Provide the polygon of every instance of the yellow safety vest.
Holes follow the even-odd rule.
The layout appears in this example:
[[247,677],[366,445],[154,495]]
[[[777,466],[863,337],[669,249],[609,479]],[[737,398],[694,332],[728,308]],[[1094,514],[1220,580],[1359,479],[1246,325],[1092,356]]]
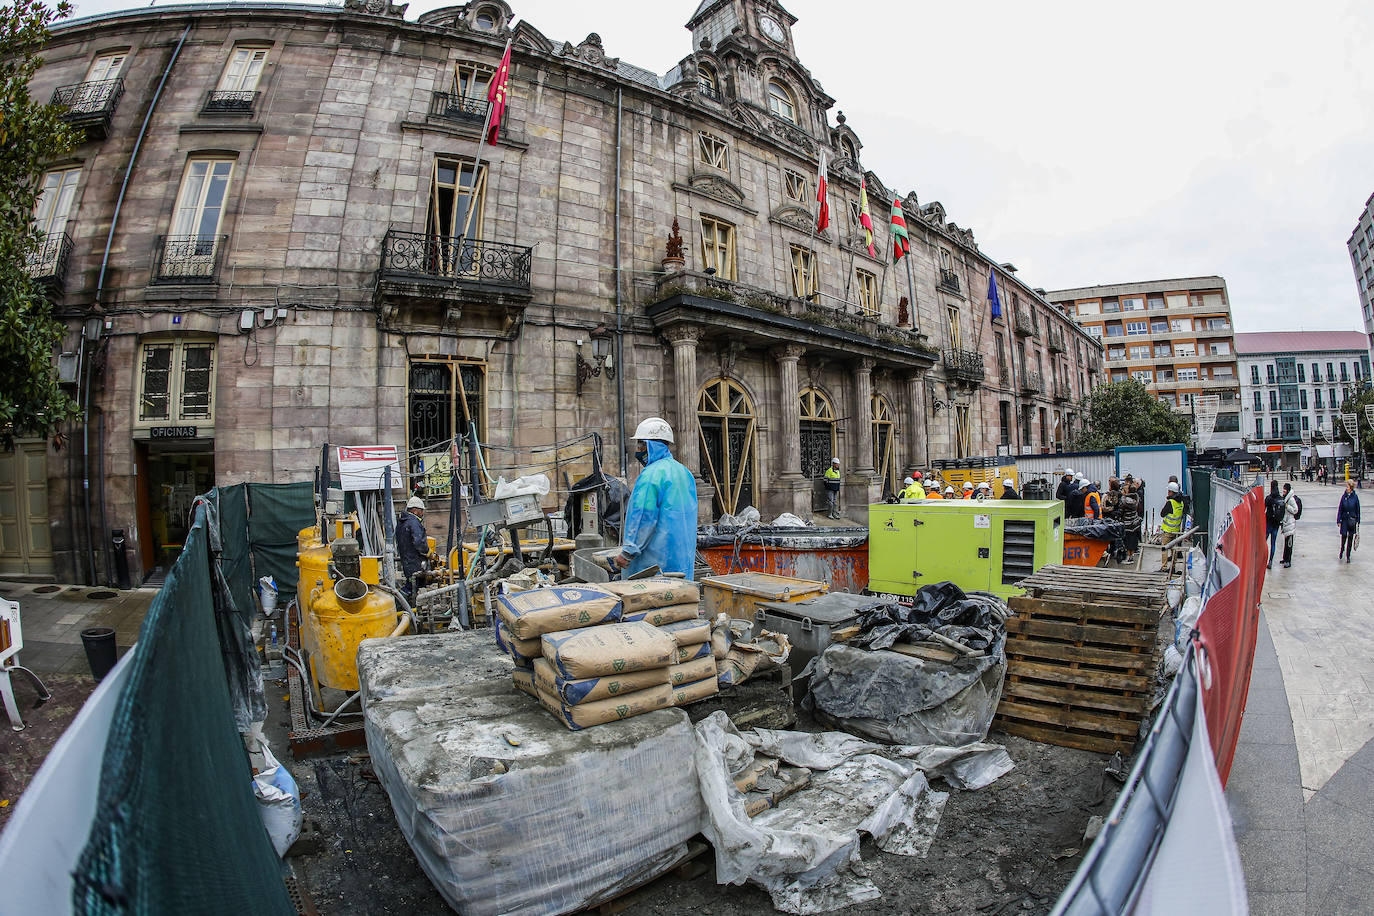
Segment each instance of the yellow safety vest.
[[841,476],[840,472],[832,466],[826,469],[824,473],[824,478],[832,480],[839,480]]
[[1181,499],[1171,496],[1168,501],[1171,510],[1162,518],[1162,528],[1165,533],[1178,534],[1182,532],[1184,517],[1184,505]]
[[912,500],[922,500],[926,498],[925,491],[919,483],[914,483],[903,490],[900,498]]

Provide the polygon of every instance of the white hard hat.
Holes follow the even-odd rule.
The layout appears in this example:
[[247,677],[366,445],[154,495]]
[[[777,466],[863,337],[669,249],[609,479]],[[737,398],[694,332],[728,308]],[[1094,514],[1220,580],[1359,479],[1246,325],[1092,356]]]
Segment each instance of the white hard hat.
[[1069,476],[1071,477],[1075,475],[1073,469],[1066,467],[1063,472],[1064,476]]
[[412,509],[416,509],[425,510],[425,503],[420,497],[412,496],[407,502],[406,506],[407,510]]
[[970,481],[965,481],[963,485],[963,489],[968,490],[974,489],[974,484]]
[[915,480],[909,476],[904,479],[904,484],[909,486],[913,484]]
[[1180,488],[1179,483],[1170,481],[1167,486],[1168,491],[1178,491]]
[[675,441],[672,429],[664,419],[656,417],[651,417],[640,422],[633,435],[634,440],[659,440],[671,443]]
[[945,493],[953,493],[955,489],[951,486],[946,486],[944,490]]
[[1076,474],[1074,479],[1078,481],[1086,481],[1086,477],[1081,473]]
[[991,485],[988,481],[984,481],[979,485],[981,489],[991,489]]
[[832,462],[830,462],[834,465],[840,465],[840,459],[836,458],[832,458]]
[[1004,486],[1009,487],[1014,487],[1015,483],[1013,479],[1009,478],[1005,478],[1002,482]]

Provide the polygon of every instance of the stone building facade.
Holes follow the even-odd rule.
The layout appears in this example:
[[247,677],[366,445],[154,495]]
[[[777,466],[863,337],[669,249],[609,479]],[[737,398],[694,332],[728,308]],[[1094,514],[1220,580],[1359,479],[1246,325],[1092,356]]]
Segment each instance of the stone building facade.
[[[493,472],[552,471],[556,488],[587,470],[586,447],[548,448],[593,432],[604,437],[608,471],[626,473],[621,445],[641,417],[663,414],[677,429],[677,454],[699,474],[703,520],[745,507],[810,514],[815,477],[835,454],[845,467],[845,501],[856,519],[907,470],[941,458],[1054,448],[1072,432],[1076,406],[1100,371],[1101,347],[930,203],[861,169],[861,139],[792,51],[793,17],[771,0],[705,0],[690,19],[691,53],[663,77],[620,60],[593,33],[577,44],[547,37],[500,0],[480,0],[406,19],[384,0],[348,1],[346,8],[254,3],[124,11],[60,25],[31,90],[62,102],[87,138],[69,161],[51,164],[38,217],[48,241],[33,265],[70,330],[58,365],[89,413],[60,446],[22,442],[0,484],[30,491],[27,509],[1,523],[30,533],[0,546],[0,572],[102,578],[111,528],[125,530],[136,579],[174,557],[193,495],[216,483],[311,480],[323,444],[398,444],[416,474],[444,463],[450,438],[475,423]],[[508,39],[513,49],[508,106],[492,144],[481,142],[489,82]],[[897,199],[911,233],[911,254],[893,265],[887,219]],[[818,157],[828,155],[832,225],[815,234]],[[856,219],[861,178],[874,211],[876,257],[866,251]],[[995,273],[1005,314],[993,320],[984,294]]]

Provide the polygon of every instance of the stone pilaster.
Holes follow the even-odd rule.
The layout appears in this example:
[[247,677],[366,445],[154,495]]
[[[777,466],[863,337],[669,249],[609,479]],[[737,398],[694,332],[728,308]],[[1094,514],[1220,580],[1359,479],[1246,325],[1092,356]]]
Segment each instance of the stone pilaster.
[[853,401],[850,424],[855,453],[852,457],[852,468],[857,473],[873,474],[872,413],[872,371],[875,363],[873,359],[865,357],[853,362]]
[[907,414],[906,421],[909,432],[906,438],[907,451],[902,468],[924,467],[927,462],[926,438],[927,434],[922,372],[915,372],[906,378],[907,395],[906,399]]
[[698,326],[689,324],[678,324],[661,332],[673,347],[673,358],[676,411],[673,424],[676,441],[675,451],[677,459],[696,475],[700,469],[699,436],[696,409],[697,390],[696,351],[701,335],[701,330]]

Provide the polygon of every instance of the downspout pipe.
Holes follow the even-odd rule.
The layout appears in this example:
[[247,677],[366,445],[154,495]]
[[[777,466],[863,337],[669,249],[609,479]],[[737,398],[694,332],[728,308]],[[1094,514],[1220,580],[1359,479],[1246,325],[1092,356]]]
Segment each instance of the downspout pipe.
[[614,254],[616,329],[616,358],[618,369],[616,375],[619,448],[619,467],[621,475],[628,479],[628,450],[626,441],[624,337],[622,289],[621,212],[622,127],[623,113],[623,89],[617,87],[615,174],[614,228]]
[[120,189],[116,201],[98,276],[95,302],[98,307],[101,303],[111,248],[116,230],[121,209],[141,147],[148,130],[150,122],[171,72],[194,25],[193,19],[186,26],[163,72],[145,116],[124,174]]

